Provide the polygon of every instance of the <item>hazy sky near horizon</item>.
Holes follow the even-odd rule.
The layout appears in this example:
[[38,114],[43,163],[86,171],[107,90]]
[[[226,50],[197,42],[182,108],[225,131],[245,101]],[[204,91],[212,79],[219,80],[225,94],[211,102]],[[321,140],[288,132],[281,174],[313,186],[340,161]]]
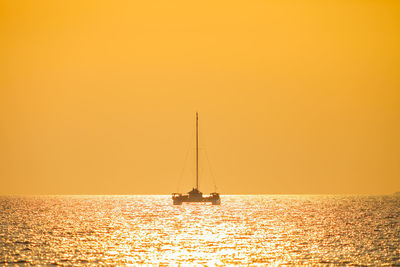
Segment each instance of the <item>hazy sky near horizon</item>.
[[[400,191],[400,1],[371,0],[355,1],[118,1],[0,1],[0,194],[168,194],[175,191],[182,173],[181,191],[188,191],[194,180],[194,122],[196,110],[200,115],[201,187],[206,193],[212,189],[210,176],[213,172],[219,190],[226,194],[303,194],[348,193],[379,194]],[[205,151],[212,166],[208,167]]]

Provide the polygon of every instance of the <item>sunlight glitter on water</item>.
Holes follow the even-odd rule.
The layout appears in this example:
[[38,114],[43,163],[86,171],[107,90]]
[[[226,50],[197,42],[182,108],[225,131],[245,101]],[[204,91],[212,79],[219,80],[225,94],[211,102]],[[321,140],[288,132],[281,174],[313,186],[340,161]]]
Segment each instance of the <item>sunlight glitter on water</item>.
[[367,265],[400,264],[400,198],[392,196],[266,196],[223,196],[221,206],[195,203],[174,206],[169,196],[60,196],[0,197],[0,264],[49,264],[72,265],[123,264],[196,264],[213,266],[230,264],[279,265],[307,264],[314,265],[341,265],[354,264]]

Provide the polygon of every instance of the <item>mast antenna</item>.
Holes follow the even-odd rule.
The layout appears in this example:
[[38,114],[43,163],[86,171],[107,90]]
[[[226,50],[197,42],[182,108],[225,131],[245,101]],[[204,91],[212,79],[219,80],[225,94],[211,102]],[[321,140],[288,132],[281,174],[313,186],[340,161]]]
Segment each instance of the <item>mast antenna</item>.
[[196,189],[198,190],[198,161],[198,112],[196,112]]

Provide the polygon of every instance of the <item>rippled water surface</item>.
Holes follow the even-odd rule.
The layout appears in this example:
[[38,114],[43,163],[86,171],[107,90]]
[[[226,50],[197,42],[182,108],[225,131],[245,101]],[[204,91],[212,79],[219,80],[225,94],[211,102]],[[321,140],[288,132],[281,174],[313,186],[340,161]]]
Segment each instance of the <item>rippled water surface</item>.
[[0,264],[58,264],[62,265],[135,264],[175,264],[182,263],[193,264],[224,265],[228,264],[281,265],[307,264],[314,265],[400,265],[400,197],[388,196],[269,196],[222,196],[222,206],[214,206],[207,204],[185,204],[181,206],[173,206],[170,196],[74,196],[0,197]]

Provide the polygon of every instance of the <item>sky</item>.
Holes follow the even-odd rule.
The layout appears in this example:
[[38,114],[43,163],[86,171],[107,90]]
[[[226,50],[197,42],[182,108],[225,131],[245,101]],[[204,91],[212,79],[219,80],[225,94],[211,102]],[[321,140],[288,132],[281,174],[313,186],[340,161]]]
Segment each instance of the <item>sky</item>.
[[205,194],[214,190],[214,181],[221,194],[390,194],[400,189],[400,1],[375,0],[297,1],[252,0],[248,1],[158,1],[85,1],[32,1],[6,0],[0,2],[0,194],[169,194],[178,190],[188,192],[194,184],[195,112],[199,112],[200,174],[200,188]]

